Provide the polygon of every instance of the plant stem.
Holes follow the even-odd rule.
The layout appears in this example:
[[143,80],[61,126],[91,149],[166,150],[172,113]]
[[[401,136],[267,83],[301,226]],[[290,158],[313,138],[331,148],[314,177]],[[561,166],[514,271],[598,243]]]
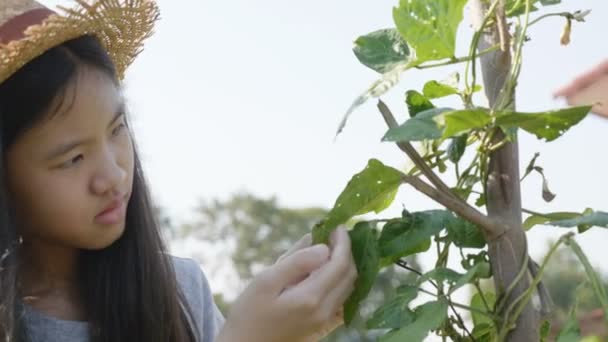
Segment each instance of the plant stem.
[[459,198],[445,195],[418,178],[406,175],[403,175],[402,179],[416,189],[445,207],[454,212],[463,218],[479,226],[489,238],[490,240],[500,235],[505,232],[507,228],[486,216]]
[[[465,62],[469,62],[471,59],[471,55],[467,56],[455,57],[449,60],[442,62],[429,64],[425,64],[419,65],[414,68],[418,69],[426,69],[450,65],[457,64]],[[499,44],[494,46],[490,47],[485,50],[480,52],[475,55],[480,56],[496,51],[500,48]]]

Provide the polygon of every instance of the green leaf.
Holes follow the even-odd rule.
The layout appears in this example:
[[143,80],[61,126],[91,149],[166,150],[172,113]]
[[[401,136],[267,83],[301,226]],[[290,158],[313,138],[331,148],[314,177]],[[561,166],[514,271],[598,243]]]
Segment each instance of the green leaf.
[[537,113],[518,113],[514,112],[498,115],[496,123],[500,126],[507,129],[517,127],[535,135],[540,139],[546,139],[546,141],[552,141],[558,138],[565,133],[568,129],[581,121],[589,112],[591,108],[590,106],[575,107],[553,111]]
[[444,83],[440,83],[434,80],[433,80],[426,83],[423,88],[423,93],[426,98],[431,99],[439,98],[451,95],[459,94],[459,90],[452,86]]
[[599,275],[593,267],[587,257],[578,243],[571,238],[567,240],[567,243],[572,250],[577,256],[579,260],[583,265],[588,278],[590,280],[591,286],[597,299],[601,306],[604,312],[604,319],[608,325],[608,297],[606,293],[604,285]]
[[388,72],[393,69],[399,64],[404,64],[408,62],[410,53],[408,45],[396,29],[381,29],[357,38],[353,50],[358,60],[366,66],[382,74]]
[[463,8],[468,0],[400,0],[399,6],[393,9],[393,18],[397,28],[401,35],[415,51],[415,59],[417,65],[427,61],[436,60],[453,57],[455,50],[456,33],[459,25],[463,18]]
[[546,342],[550,332],[551,325],[549,321],[548,320],[544,320],[541,326],[539,333],[540,336],[539,337],[540,342]]
[[544,6],[560,4],[561,2],[561,0],[540,0],[541,4]]
[[392,202],[395,196],[396,192],[402,181],[403,174],[399,171],[393,168],[386,166],[376,159],[371,159],[366,168],[351,179],[336,201],[333,207],[324,220],[315,226],[313,230],[313,239],[314,243],[327,243],[329,236],[333,230],[353,217],[373,211],[379,213],[388,207]]
[[579,342],[581,338],[581,333],[579,323],[576,317],[574,310],[573,309],[567,321],[565,322],[563,327],[559,333],[557,337],[556,342]]
[[551,213],[539,215],[531,215],[524,221],[523,226],[525,230],[530,230],[534,225],[544,224],[551,221],[566,220],[582,216],[580,213],[570,212],[554,212],[556,213]]
[[465,132],[469,132],[470,130],[483,128],[491,122],[491,117],[489,113],[486,109],[472,109],[468,110],[462,110],[447,112],[437,119],[440,123],[440,126],[445,126],[442,137],[445,138],[455,136]]
[[[516,0],[508,0],[505,6],[506,10],[507,9],[506,13],[508,17],[519,16],[525,14],[526,8],[526,1]],[[538,10],[538,8],[533,5],[539,1],[537,0],[531,0],[530,3],[530,12],[534,12]]]
[[475,265],[464,274],[459,273],[451,269],[442,267],[436,268],[424,274],[417,280],[417,284],[419,285],[427,281],[432,280],[438,283],[447,283],[449,286],[448,294],[452,294],[453,292],[477,278],[486,278],[490,276],[490,265],[486,262],[480,262]]
[[476,342],[494,342],[496,339],[496,335],[497,335],[495,327],[491,324],[487,323],[484,323],[479,325],[475,325],[471,333],[474,338]]
[[464,134],[457,137],[452,138],[448,147],[447,152],[449,160],[455,164],[459,162],[464,153],[467,146],[468,134]]
[[416,320],[412,323],[403,327],[398,330],[389,333],[378,340],[381,342],[400,342],[404,341],[413,342],[422,342],[429,332],[430,331],[439,328],[447,317],[447,311],[448,305],[446,301],[440,300],[428,302],[420,306],[415,310]]
[[[496,302],[496,295],[492,292],[484,292],[482,297],[478,291],[471,299],[471,307],[486,312],[487,310],[482,298],[485,298],[487,304],[491,310],[493,310]],[[471,311],[472,319],[475,327],[482,324],[488,324],[493,327],[493,321],[487,316],[475,311]]]
[[435,108],[435,107],[425,96],[414,90],[410,90],[406,92],[406,102],[408,110],[411,118],[422,112]]
[[397,295],[385,304],[376,310],[371,318],[366,322],[367,329],[397,329],[409,324],[415,320],[415,313],[409,309],[408,305],[413,299],[417,297],[418,291],[416,287],[406,285],[397,289]]
[[442,134],[442,132],[434,118],[441,114],[451,110],[447,108],[433,108],[417,114],[398,127],[393,128],[388,130],[382,140],[392,142],[413,141],[432,140],[440,138]]
[[608,228],[608,213],[599,211],[593,211],[589,209],[584,214],[577,217],[572,218],[549,222],[548,224],[561,227],[579,227],[579,230],[583,231],[583,232],[593,226]]
[[477,226],[470,222],[454,216],[453,220],[449,220],[446,226],[450,240],[457,246],[463,248],[483,248],[486,244],[485,239],[481,231]]
[[468,270],[466,274],[462,275],[454,285],[449,288],[449,294],[451,294],[458,289],[463,286],[471,282],[475,279],[482,278],[487,278],[491,276],[490,265],[486,262],[480,262],[475,264],[472,268]]
[[385,226],[378,241],[379,245],[380,255],[383,259],[382,264],[386,265],[408,255],[428,250],[431,242],[430,238],[441,231],[446,226],[446,221],[453,217],[449,211],[441,210],[432,210],[420,212],[412,213],[408,219],[404,219],[400,225],[395,221],[394,225]]
[[368,295],[373,285],[379,270],[379,260],[378,247],[374,228],[367,222],[359,222],[349,233],[351,241],[353,257],[357,267],[358,275],[353,292],[344,304],[344,319],[346,324],[350,324],[356,313],[362,300]]
[[438,267],[426,273],[419,277],[417,281],[417,285],[420,285],[427,281],[432,280],[438,283],[447,283],[450,285],[454,284],[464,275],[451,269],[442,267]]

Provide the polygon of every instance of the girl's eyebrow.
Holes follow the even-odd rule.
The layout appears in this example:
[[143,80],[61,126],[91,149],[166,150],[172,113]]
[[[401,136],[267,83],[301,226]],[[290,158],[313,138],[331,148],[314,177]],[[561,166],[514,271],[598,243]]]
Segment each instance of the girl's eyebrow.
[[[46,161],[49,161],[58,157],[64,154],[81,145],[89,143],[92,139],[80,139],[82,140],[77,140],[60,145],[50,151],[47,155]],[[110,122],[109,121],[108,127],[112,126],[118,119],[124,115],[126,110],[124,102],[120,102],[114,116]]]

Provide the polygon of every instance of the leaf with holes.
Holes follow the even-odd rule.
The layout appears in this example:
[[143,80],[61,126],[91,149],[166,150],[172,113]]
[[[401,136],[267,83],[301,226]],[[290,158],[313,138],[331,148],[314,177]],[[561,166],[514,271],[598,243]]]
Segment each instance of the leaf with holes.
[[386,165],[375,159],[371,159],[365,169],[353,177],[339,196],[334,205],[323,221],[316,225],[313,229],[313,239],[314,243],[327,243],[330,234],[334,230],[341,224],[343,224],[353,217],[367,213],[372,211],[378,213],[384,210],[391,204],[402,181],[403,174],[399,171]]
[[453,57],[455,50],[456,33],[459,25],[463,18],[463,10],[466,0],[437,0],[431,1],[409,0],[401,0],[398,7],[393,9],[393,18],[397,28],[402,36],[415,51],[415,64],[419,64],[430,61]]
[[532,113],[520,113],[514,112],[502,114],[497,117],[496,124],[506,129],[517,127],[535,135],[540,139],[544,139],[547,141],[552,141],[558,138],[573,126],[579,123],[591,110],[591,106],[582,106],[546,112]]

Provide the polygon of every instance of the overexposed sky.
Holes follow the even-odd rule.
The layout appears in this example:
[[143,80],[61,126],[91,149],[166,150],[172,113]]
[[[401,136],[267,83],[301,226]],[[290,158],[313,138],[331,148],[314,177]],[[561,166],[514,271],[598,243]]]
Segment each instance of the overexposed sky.
[[[362,169],[370,157],[378,158],[392,166],[403,167],[407,160],[394,145],[379,142],[386,128],[373,103],[368,103],[355,113],[341,136],[333,143],[334,134],[341,117],[354,98],[378,77],[375,73],[359,64],[351,51],[353,39],[374,30],[393,26],[391,10],[398,0],[350,0],[314,1],[244,0],[222,1],[160,0],[162,19],[144,51],[128,73],[126,87],[145,167],[156,199],[178,222],[187,221],[200,198],[225,197],[239,190],[248,190],[261,196],[277,195],[284,204],[298,206],[316,205],[330,207],[351,176]],[[551,204],[544,203],[540,196],[541,180],[533,174],[523,185],[524,206],[537,211],[582,210],[587,207],[608,211],[608,120],[590,116],[558,141],[546,144],[525,133],[521,134],[521,161],[523,169],[535,152],[541,152],[540,162],[557,197]],[[518,108],[524,112],[562,107],[564,102],[552,100],[552,91],[608,56],[608,45],[604,42],[608,31],[608,2],[596,0],[564,0],[564,5],[554,6],[551,11],[593,9],[587,23],[574,23],[571,46],[560,46],[559,37],[564,23],[561,18],[551,18],[531,28],[518,93]],[[426,80],[446,78],[452,72],[465,70],[463,65],[428,71],[414,71],[404,76],[402,83],[383,98],[402,121],[407,117],[402,94],[409,89],[420,89]],[[605,261],[608,231],[595,228],[579,238],[595,265],[608,272]],[[389,215],[399,213],[403,202],[411,210],[431,208],[433,203],[404,185]],[[544,253],[547,239],[566,232],[557,228],[537,227],[529,234],[532,256],[537,258]],[[471,33],[467,9],[458,39],[457,55],[466,54]],[[70,4],[68,0],[46,0],[45,5]]]

